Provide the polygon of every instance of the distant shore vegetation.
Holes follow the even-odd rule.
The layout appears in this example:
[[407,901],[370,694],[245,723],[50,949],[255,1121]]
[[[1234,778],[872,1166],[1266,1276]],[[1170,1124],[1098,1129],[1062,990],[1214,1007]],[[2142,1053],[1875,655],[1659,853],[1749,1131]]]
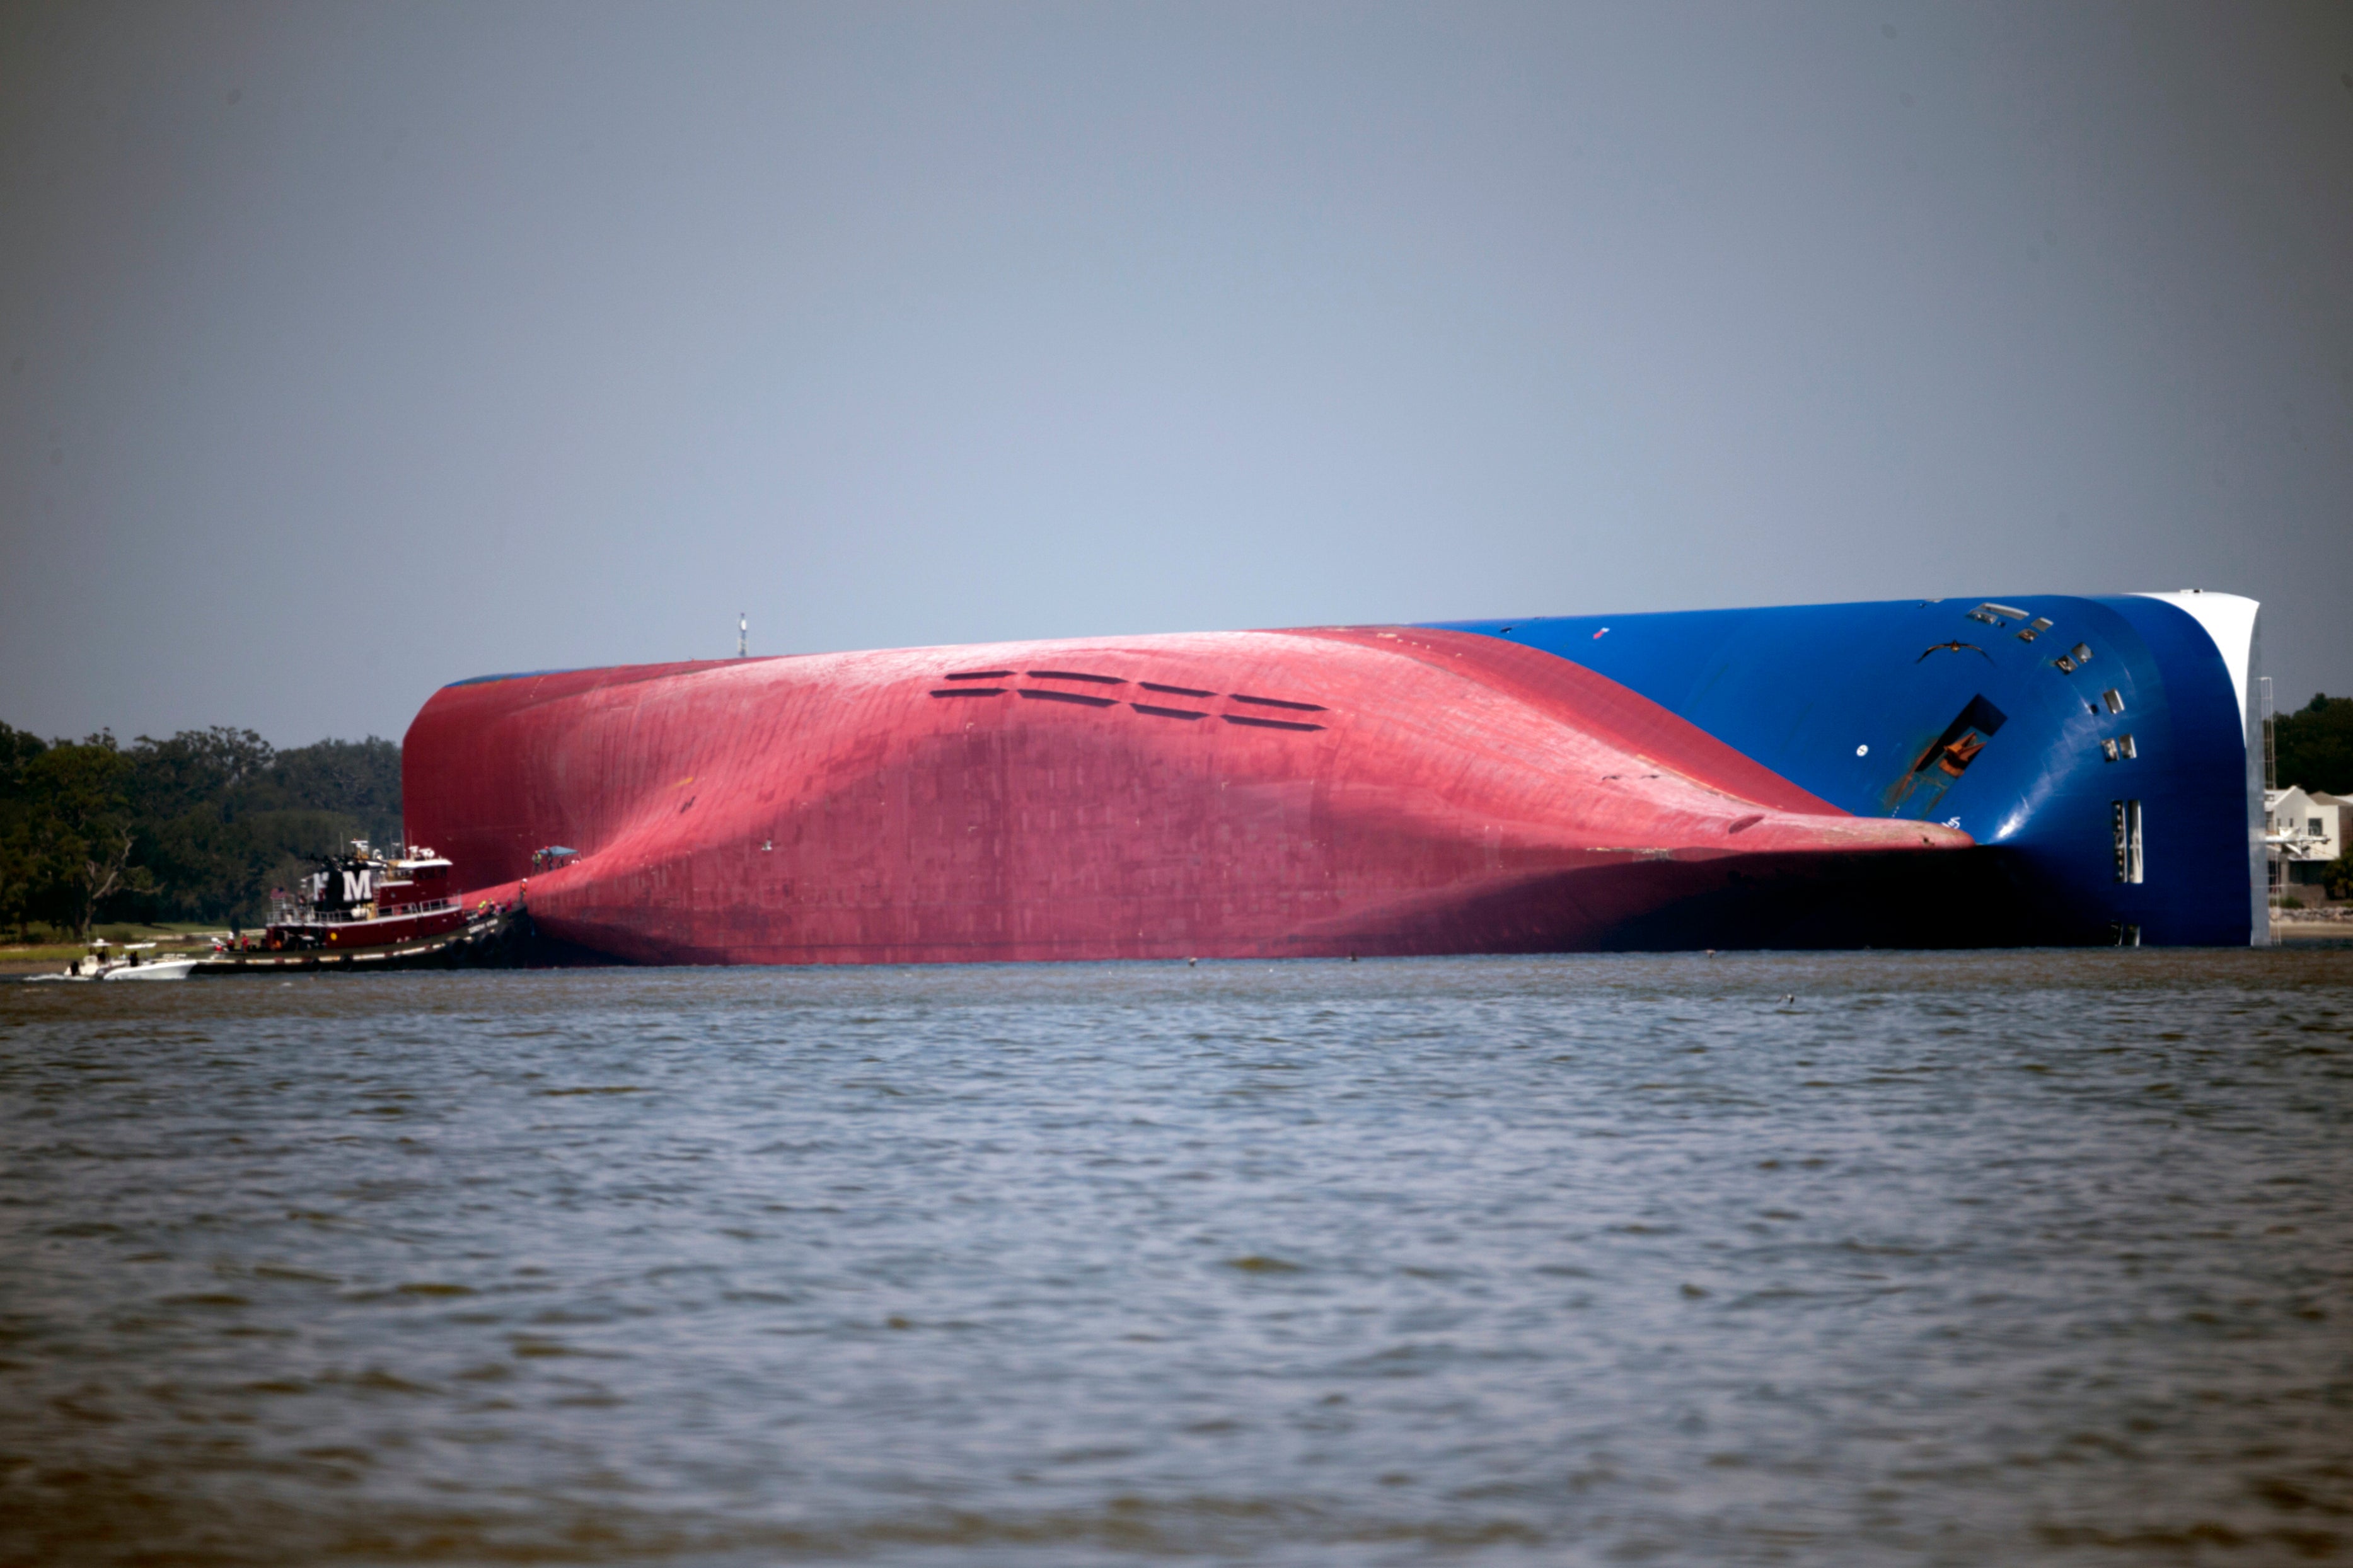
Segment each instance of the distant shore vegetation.
[[2316,694],[2311,702],[2297,711],[2277,716],[2274,726],[2276,773],[2279,784],[2337,795],[2353,795],[2353,699]]
[[216,727],[121,743],[107,731],[78,741],[47,740],[0,722],[0,927],[22,943],[44,934],[81,939],[100,921],[258,925],[266,919],[272,888],[290,888],[308,870],[308,860],[358,837],[390,846],[401,836],[400,746],[377,737],[278,750],[252,731]]

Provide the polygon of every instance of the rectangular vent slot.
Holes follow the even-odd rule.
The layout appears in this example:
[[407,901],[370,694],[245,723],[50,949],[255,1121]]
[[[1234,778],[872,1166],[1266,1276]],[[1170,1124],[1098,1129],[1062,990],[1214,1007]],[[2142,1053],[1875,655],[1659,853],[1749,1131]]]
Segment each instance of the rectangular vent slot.
[[1015,672],[1008,669],[950,673],[943,678],[952,681],[996,679],[1010,678]]
[[1228,714],[1223,716],[1227,723],[1242,726],[1260,727],[1301,731],[1319,731],[1324,727],[1317,724],[1260,718],[1243,715]]
[[1211,691],[1148,681],[1138,682],[1144,689],[1160,693],[1181,696],[1197,699],[1207,699],[1217,695]]
[[1077,693],[1045,689],[1021,689],[1018,694],[1025,700],[1040,700],[1080,704],[1096,708],[1106,708],[1116,705],[1114,700]]
[[2113,763],[2118,761],[2120,756],[2118,745],[2115,740],[2103,738],[2100,742],[2105,762]]
[[2102,700],[2108,712],[2115,714],[2124,712],[2125,703],[2119,692],[2113,688],[2103,691]]
[[1235,694],[1233,700],[1257,705],[1300,711],[1326,711],[1322,705],[1240,694]]
[[2076,664],[2072,657],[2062,655],[2052,660],[2052,665],[2063,673],[2073,673],[2076,668]]
[[2031,642],[2036,639],[2042,632],[2049,630],[2052,624],[2049,619],[2038,617],[2028,626],[2021,629],[2016,635],[2020,640]]
[[933,689],[929,694],[934,698],[960,698],[990,697],[1005,694],[1005,688],[965,687],[962,688]]
[[2000,626],[2012,620],[2022,621],[2029,619],[2029,613],[2025,610],[1991,602],[1985,602],[1967,613],[1968,618],[1990,626]]
[[2144,879],[2142,803],[2137,799],[2112,802],[2112,826],[2116,882],[2139,885]]
[[2070,655],[2076,665],[2080,666],[2090,662],[2094,656],[2088,645],[2078,643],[2070,651]]
[[2137,757],[2137,750],[2133,736],[2127,733],[2118,738],[2117,745],[2121,759],[2131,760]]
[[1072,680],[1103,684],[1126,684],[1124,679],[1097,674],[1050,669],[1033,669],[1026,672],[1030,679]]
[[1132,707],[1140,713],[1155,716],[1192,721],[1203,719],[1208,716],[1206,712],[1171,708],[1141,703],[1131,703]]

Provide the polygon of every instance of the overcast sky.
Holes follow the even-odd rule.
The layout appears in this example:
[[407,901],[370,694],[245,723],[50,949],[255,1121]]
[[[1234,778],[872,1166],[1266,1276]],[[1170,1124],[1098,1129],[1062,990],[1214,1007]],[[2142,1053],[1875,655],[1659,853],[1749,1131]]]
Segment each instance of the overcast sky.
[[617,5],[565,4],[11,5],[0,19],[0,720],[48,733],[249,725],[280,744],[401,731],[438,684],[491,671],[730,655],[745,610],[754,653],[1146,631],[1923,596],[2207,586],[2261,597],[2264,659],[2286,702],[2353,688],[2353,5]]

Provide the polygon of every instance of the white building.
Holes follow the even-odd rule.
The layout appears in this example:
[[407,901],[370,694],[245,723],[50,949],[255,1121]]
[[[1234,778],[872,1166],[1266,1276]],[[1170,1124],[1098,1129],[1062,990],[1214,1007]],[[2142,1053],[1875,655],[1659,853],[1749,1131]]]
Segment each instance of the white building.
[[2326,866],[2346,853],[2349,829],[2353,829],[2353,803],[2322,792],[2293,787],[2265,792],[2264,836],[2267,852],[2279,869],[2274,883],[2317,883],[2324,879]]

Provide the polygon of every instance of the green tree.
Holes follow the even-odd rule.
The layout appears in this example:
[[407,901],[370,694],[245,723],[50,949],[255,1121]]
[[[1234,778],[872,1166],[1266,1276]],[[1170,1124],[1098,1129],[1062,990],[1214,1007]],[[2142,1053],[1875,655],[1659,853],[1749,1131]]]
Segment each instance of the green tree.
[[133,806],[143,818],[169,818],[206,805],[220,805],[227,796],[266,775],[277,758],[273,749],[257,732],[226,728],[183,731],[163,742],[140,735],[129,753],[132,772],[125,789]]
[[131,768],[125,792],[135,812],[135,857],[153,876],[151,887],[119,902],[123,911],[149,920],[193,919],[242,921],[259,914],[268,871],[276,857],[258,843],[248,818],[250,795],[274,764],[275,751],[255,731],[219,728],[183,731],[163,742],[142,735],[126,754]]
[[0,920],[24,938],[37,921],[84,932],[100,917],[257,923],[265,917],[270,886],[292,884],[309,859],[360,837],[390,847],[400,840],[400,747],[375,737],[278,751],[252,731],[216,727],[120,746],[110,734],[55,744],[0,724]]
[[310,746],[278,752],[268,774],[266,788],[275,810],[331,812],[357,820],[363,836],[380,846],[398,845],[402,837],[401,747],[396,742],[371,736],[361,742],[322,741]]
[[39,858],[34,824],[36,813],[26,771],[34,760],[48,748],[38,737],[0,723],[0,924],[13,928],[20,942],[29,937],[28,923],[34,919]]
[[2277,718],[2274,733],[2278,781],[2283,787],[2296,786],[2335,795],[2353,794],[2353,698],[2332,698],[2318,693],[2302,710]]
[[154,871],[154,887],[146,896],[125,900],[149,919],[190,919],[255,924],[266,916],[269,889],[298,879],[311,858],[338,849],[356,837],[391,847],[400,840],[399,747],[374,737],[360,742],[329,741],[289,751],[275,751],[254,731],[218,728],[182,732],[164,742],[142,737],[129,753],[134,773],[130,792],[140,815],[138,859]]
[[32,896],[37,915],[85,939],[103,903],[119,893],[142,891],[153,885],[145,868],[134,864],[136,832],[125,786],[132,766],[111,734],[101,732],[79,743],[61,742],[48,746],[25,766],[25,785],[31,807]]
[[2353,899],[2353,852],[2339,857],[2327,867],[2324,875],[2324,883],[2331,898],[2339,900]]

